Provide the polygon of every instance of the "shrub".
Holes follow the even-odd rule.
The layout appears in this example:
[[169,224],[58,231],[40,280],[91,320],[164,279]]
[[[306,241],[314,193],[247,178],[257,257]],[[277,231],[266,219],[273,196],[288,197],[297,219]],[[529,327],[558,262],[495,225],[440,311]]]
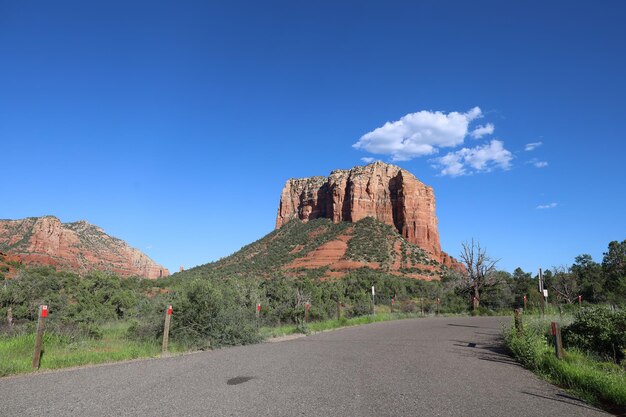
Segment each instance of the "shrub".
[[345,310],[346,317],[351,318],[371,314],[371,304],[368,300],[364,299],[359,299],[351,306]]
[[175,307],[171,333],[173,340],[178,340],[188,345],[199,347],[230,345],[237,345],[253,343],[260,339],[256,327],[254,312],[254,306],[246,305],[246,300],[235,285],[229,281],[215,282],[197,279],[181,285],[176,291],[173,297],[172,303]]
[[401,304],[401,309],[400,307],[401,312],[406,313],[414,313],[418,309],[416,304],[412,301],[403,301]]
[[306,323],[302,321],[298,321],[295,330],[296,333],[300,333],[308,335],[312,332],[311,331],[307,323]]
[[586,308],[578,312],[575,316],[574,322],[563,329],[563,336],[565,345],[569,347],[576,347],[586,352],[600,356],[601,358],[613,360],[616,363],[621,362],[625,356],[624,350],[626,349],[626,312],[622,311],[612,311],[604,307],[597,307],[595,308]]
[[516,359],[524,366],[532,370],[538,370],[542,361],[542,354],[548,350],[548,344],[545,336],[540,330],[540,326],[527,326],[523,334],[517,333],[514,328],[505,332],[505,339],[506,345]]

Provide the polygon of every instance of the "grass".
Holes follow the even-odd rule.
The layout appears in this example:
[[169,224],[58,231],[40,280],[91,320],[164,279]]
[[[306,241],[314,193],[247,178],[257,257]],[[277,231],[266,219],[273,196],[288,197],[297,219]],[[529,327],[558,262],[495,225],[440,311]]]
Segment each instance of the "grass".
[[373,315],[360,316],[348,319],[344,317],[340,319],[333,319],[329,320],[312,322],[305,325],[286,325],[275,327],[263,327],[259,330],[264,338],[270,338],[302,333],[312,333],[346,327],[362,325],[371,323],[402,319],[422,317],[420,313],[392,313],[386,312]]
[[611,411],[626,412],[626,371],[623,367],[610,362],[601,362],[577,350],[568,350],[562,360],[556,358],[554,348],[549,342],[547,335],[549,327],[549,318],[542,320],[536,319],[526,320],[523,334],[518,333],[513,329],[505,330],[505,343],[507,347],[518,361],[527,368],[553,383],[569,390],[591,403]]
[[[129,325],[126,321],[107,324],[102,326],[102,338],[97,339],[85,338],[73,341],[66,336],[50,333],[45,333],[40,369],[56,369],[84,365],[119,361],[140,358],[158,357],[162,348],[159,340],[146,342],[131,340],[125,337]],[[34,333],[4,337],[0,337],[0,376],[30,372],[32,360],[34,341]],[[183,350],[181,346],[174,343],[170,347],[170,351],[175,353]]]

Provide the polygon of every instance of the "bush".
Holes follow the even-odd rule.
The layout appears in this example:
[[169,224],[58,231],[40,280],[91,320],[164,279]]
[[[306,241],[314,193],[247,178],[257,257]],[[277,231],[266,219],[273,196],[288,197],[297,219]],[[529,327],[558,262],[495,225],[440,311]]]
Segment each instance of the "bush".
[[357,300],[351,307],[345,309],[345,314],[347,318],[351,318],[361,316],[367,315],[371,314],[371,304],[368,300],[364,299]]
[[127,330],[126,335],[127,338],[131,339],[147,341],[154,340],[162,337],[163,331],[163,323],[158,317],[154,316],[152,320],[147,320],[145,319],[141,321],[133,320]]
[[513,328],[505,332],[505,339],[506,345],[516,359],[525,367],[532,370],[538,370],[542,361],[542,354],[548,350],[548,344],[545,336],[541,331],[539,326],[527,326],[523,334],[519,333]]
[[295,332],[298,333],[309,335],[311,332],[310,328],[309,328],[308,324],[302,321],[298,321],[297,326],[296,324]]
[[401,304],[401,309],[400,307],[401,312],[406,313],[413,313],[417,311],[417,305],[412,301],[403,301]]
[[612,311],[607,308],[601,307],[594,308],[586,308],[578,312],[575,316],[574,322],[563,329],[564,344],[568,347],[576,347],[588,353],[594,354],[604,359],[612,360],[616,363],[620,363],[625,358],[626,340],[626,312],[622,311]]
[[253,305],[247,305],[245,297],[231,281],[212,282],[207,280],[197,279],[178,286],[171,303],[175,306],[171,331],[172,339],[194,347],[201,348],[228,345],[237,345],[253,343],[259,341],[260,337],[257,331]]

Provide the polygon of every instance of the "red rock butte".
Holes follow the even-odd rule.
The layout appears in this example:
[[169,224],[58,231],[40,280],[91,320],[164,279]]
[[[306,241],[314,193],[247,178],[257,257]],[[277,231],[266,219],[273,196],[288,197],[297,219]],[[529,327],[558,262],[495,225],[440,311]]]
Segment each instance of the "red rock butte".
[[63,223],[53,215],[52,216],[34,217],[18,220],[0,220],[0,250],[12,260],[27,265],[46,265],[79,273],[84,273],[96,270],[107,271],[123,276],[140,276],[148,278],[168,277],[169,271],[151,260],[147,255],[132,247],[122,240],[108,235],[100,228],[83,221],[71,223]]
[[397,166],[380,162],[376,162],[365,166],[358,166],[348,170],[335,170],[327,177],[320,176],[298,179],[289,179],[286,183],[281,195],[276,222],[277,229],[293,219],[299,219],[304,222],[317,218],[328,218],[337,223],[341,221],[356,222],[367,217],[372,217],[395,228],[408,242],[415,244],[425,250],[436,260],[446,266],[453,267],[457,262],[441,249],[438,228],[438,222],[435,212],[435,199],[433,189],[425,185],[409,172]]

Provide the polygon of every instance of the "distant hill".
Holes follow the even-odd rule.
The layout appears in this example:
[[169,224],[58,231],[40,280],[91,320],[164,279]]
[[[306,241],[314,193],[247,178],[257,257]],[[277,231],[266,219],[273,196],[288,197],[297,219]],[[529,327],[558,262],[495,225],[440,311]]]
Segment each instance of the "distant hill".
[[346,222],[333,223],[330,219],[320,218],[311,220],[305,223],[297,219],[292,220],[255,242],[244,247],[232,255],[215,262],[196,267],[173,275],[182,279],[198,276],[210,276],[225,277],[245,276],[259,278],[269,278],[277,275],[318,277],[324,279],[332,279],[339,278],[352,271],[363,268],[379,271],[394,275],[427,280],[438,279],[448,268],[432,258],[427,252],[404,238],[392,227],[369,216],[354,223]]
[[390,164],[376,162],[346,170],[335,170],[327,177],[313,177],[287,180],[281,194],[276,220],[276,230],[228,257],[174,275],[181,278],[195,276],[216,276],[223,277],[244,276],[266,278],[278,275],[305,276],[327,279],[340,278],[352,271],[363,268],[387,274],[425,280],[437,279],[449,269],[464,270],[463,266],[441,249],[435,207],[434,191],[405,170]]
[[11,275],[20,264],[32,266],[46,265],[83,274],[95,270],[112,272],[121,276],[140,276],[148,278],[156,278],[169,275],[169,271],[151,260],[147,255],[132,247],[122,240],[108,235],[100,228],[83,221],[64,223],[54,216],[34,217],[18,220],[0,220],[0,273]]

